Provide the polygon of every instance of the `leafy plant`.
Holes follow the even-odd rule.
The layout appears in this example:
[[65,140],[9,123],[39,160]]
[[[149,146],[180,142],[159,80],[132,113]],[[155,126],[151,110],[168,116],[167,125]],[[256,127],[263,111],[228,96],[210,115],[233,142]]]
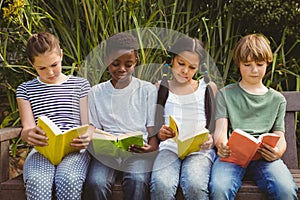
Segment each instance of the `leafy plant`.
[[[180,33],[199,38],[203,43],[208,55],[202,64],[208,67],[211,77],[219,87],[239,80],[239,73],[232,60],[234,46],[240,37],[249,33],[264,33],[269,40],[274,52],[274,62],[268,69],[264,82],[268,86],[272,87],[280,91],[299,91],[300,87],[299,68],[300,60],[298,54],[300,48],[299,41],[300,26],[298,22],[300,15],[300,4],[295,1],[265,0],[208,0],[196,1],[174,0],[151,0],[147,1],[137,0],[87,0],[83,1],[77,0],[65,1],[27,0],[10,0],[6,1],[0,0],[0,16],[4,20],[0,20],[0,54],[2,62],[0,70],[2,81],[7,87],[11,113],[17,112],[15,97],[15,89],[22,82],[33,78],[37,75],[32,68],[27,66],[24,49],[28,37],[33,33],[41,31],[49,31],[55,34],[59,39],[64,52],[63,67],[64,74],[70,74],[84,76],[94,85],[110,78],[102,59],[103,45],[109,36],[119,32],[130,31],[138,38],[141,48],[139,54],[139,65],[136,69],[135,75],[142,79],[155,82],[161,78],[161,68],[171,44]],[[19,123],[19,119],[11,116],[5,120],[5,125],[15,125]]]

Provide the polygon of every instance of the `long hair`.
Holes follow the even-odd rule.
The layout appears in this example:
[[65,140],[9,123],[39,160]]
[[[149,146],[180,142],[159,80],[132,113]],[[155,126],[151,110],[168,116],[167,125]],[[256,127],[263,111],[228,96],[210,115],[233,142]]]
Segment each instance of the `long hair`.
[[[167,75],[169,66],[171,66],[171,61],[180,53],[185,51],[197,53],[199,57],[199,62],[198,66],[200,66],[200,63],[203,58],[204,60],[204,50],[202,44],[198,39],[187,37],[181,37],[181,38],[175,42],[170,51],[166,60],[165,64],[162,69],[163,73],[163,75],[158,91],[157,103],[155,117],[155,125],[157,132],[158,132],[160,128],[164,123],[164,116],[163,118],[165,105],[169,94],[169,87]],[[205,99],[209,99],[210,104],[206,106],[210,108],[212,104],[211,97],[211,95],[214,96],[210,87],[210,91],[206,89],[205,95]],[[205,83],[209,83],[210,82],[210,78],[209,78],[206,66],[202,66],[202,70],[204,74],[204,79]],[[211,124],[211,112],[207,111],[206,114],[206,119],[209,119],[207,124]],[[205,110],[211,110],[206,108],[205,108]]]

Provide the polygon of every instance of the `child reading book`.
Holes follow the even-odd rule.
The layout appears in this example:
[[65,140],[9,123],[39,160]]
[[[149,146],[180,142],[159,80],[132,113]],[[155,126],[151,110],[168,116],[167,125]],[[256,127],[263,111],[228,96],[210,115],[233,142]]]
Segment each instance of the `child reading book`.
[[[34,34],[29,38],[26,49],[28,56],[28,60],[37,72],[39,76],[32,80],[21,84],[17,89],[17,98],[18,106],[23,128],[21,134],[22,139],[30,145],[42,148],[48,145],[47,133],[42,129],[36,125],[39,116],[44,115],[48,117],[57,124],[60,129],[64,131],[88,123],[87,101],[87,97],[90,86],[87,80],[77,77],[71,76],[67,76],[62,73],[62,60],[63,54],[57,38],[53,35],[46,32]],[[79,151],[66,155],[58,165],[54,165],[45,157],[34,149],[31,152],[26,159],[24,166],[24,180],[26,188],[26,195],[28,199],[52,199],[52,194],[55,194],[54,198],[61,199],[71,198],[80,200],[82,188],[89,162],[89,156],[87,151],[80,153],[79,150],[86,148],[91,138],[90,131],[89,131],[74,139],[70,145]]]
[[[229,157],[221,157],[220,159],[221,161],[232,162],[244,168],[249,164],[251,160],[257,160],[261,158],[262,157],[258,150],[263,144],[263,143],[268,145],[272,147],[272,148],[276,147],[277,144],[280,138],[280,136],[274,133],[265,133],[261,134],[258,138],[256,138],[250,134],[239,129],[234,129],[236,130],[233,130],[229,139],[227,145],[230,148],[231,152]],[[248,148],[243,148],[246,147]]]
[[200,150],[203,143],[207,141],[209,133],[209,130],[205,128],[200,129],[202,130],[198,130],[195,132],[193,132],[189,135],[185,135],[185,137],[182,137],[182,134],[179,133],[179,128],[177,124],[178,124],[172,115],[169,115],[169,126],[175,133],[175,137],[174,135],[173,139],[176,143],[177,147],[177,153],[178,157],[182,160],[189,154]]
[[45,135],[48,139],[47,142],[47,146],[34,146],[34,147],[37,151],[43,155],[54,165],[58,165],[66,155],[79,150],[70,145],[75,138],[79,137],[87,132],[89,125],[85,124],[86,125],[79,126],[63,131],[50,119],[47,116],[43,115],[38,118],[37,122],[37,126],[42,129],[45,133]]
[[[238,66],[241,76],[241,81],[227,86],[219,91],[217,96],[216,115],[216,125],[214,133],[214,138],[215,144],[218,150],[218,157],[214,163],[212,168],[210,186],[210,198],[214,200],[229,199],[234,199],[242,183],[242,180],[246,171],[250,173],[260,190],[267,194],[269,199],[297,199],[297,188],[287,167],[280,158],[286,150],[286,143],[284,135],[284,118],[286,106],[286,100],[279,92],[267,87],[263,83],[263,78],[266,72],[267,67],[272,61],[273,57],[270,45],[264,36],[259,34],[251,34],[242,38],[237,44],[234,51],[234,62]],[[263,142],[258,151],[262,158],[258,160],[252,160],[247,166],[243,167],[233,162],[229,162],[221,161],[220,158],[228,158],[232,155],[231,147],[227,146],[228,138],[228,133],[235,129],[240,129],[256,137],[264,133],[272,133],[277,134],[280,138],[276,146],[272,147]],[[242,146],[242,148],[248,148],[248,146]]]
[[[109,199],[112,191],[111,188],[114,184],[117,174],[121,172],[123,176],[123,180],[122,185],[124,193],[124,199],[130,199],[134,200],[147,199],[149,180],[152,165],[152,161],[145,153],[156,151],[158,144],[156,137],[151,135],[154,124],[154,118],[156,98],[156,89],[154,85],[148,82],[139,79],[133,76],[133,73],[138,61],[138,51],[139,45],[136,38],[132,34],[125,32],[121,32],[109,37],[106,41],[106,53],[105,62],[112,79],[94,86],[89,93],[89,115],[90,123],[95,127],[116,136],[126,133],[139,131],[143,133],[143,146],[132,144],[127,150],[133,153],[126,157],[98,155],[96,151],[97,146],[89,148],[92,156],[88,174],[84,189],[84,199]],[[111,151],[115,148],[112,146]]]
[[205,77],[199,80],[193,79],[199,68],[205,52],[198,40],[185,36],[181,36],[175,43],[170,50],[171,58],[165,62],[171,66],[173,77],[174,78],[168,81],[165,73],[159,87],[157,102],[164,108],[163,112],[156,108],[156,125],[160,128],[157,136],[161,141],[159,147],[159,152],[154,162],[151,180],[151,199],[175,199],[178,186],[180,186],[185,199],[208,199],[208,185],[210,177],[211,166],[215,156],[215,152],[211,148],[213,143],[212,136],[209,134],[205,142],[194,151],[185,156],[178,155],[178,146],[174,138],[176,136],[175,132],[172,128],[172,123],[168,121],[171,114],[176,121],[178,128],[178,139],[194,136],[206,127],[211,128],[208,124],[210,120],[209,115],[213,115],[212,110],[206,108],[209,102],[205,101],[206,97],[210,97],[210,104],[214,101],[213,87],[216,92],[216,85],[210,81],[206,70]]

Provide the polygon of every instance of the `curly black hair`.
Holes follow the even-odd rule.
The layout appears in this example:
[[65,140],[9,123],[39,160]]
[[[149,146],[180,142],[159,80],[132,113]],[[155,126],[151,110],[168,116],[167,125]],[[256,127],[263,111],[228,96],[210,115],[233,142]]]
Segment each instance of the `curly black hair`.
[[120,49],[137,50],[139,49],[139,44],[137,40],[134,36],[127,32],[120,32],[109,37],[106,41],[106,55],[110,55],[112,52],[120,50]]

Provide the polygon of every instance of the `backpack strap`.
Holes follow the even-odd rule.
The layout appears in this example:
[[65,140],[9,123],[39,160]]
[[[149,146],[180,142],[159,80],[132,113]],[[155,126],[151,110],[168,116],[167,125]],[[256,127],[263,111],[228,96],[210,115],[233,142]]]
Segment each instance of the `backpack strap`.
[[214,120],[215,112],[215,107],[216,109],[215,100],[215,93],[213,87],[211,83],[208,83],[206,88],[205,95],[204,101],[205,99],[204,106],[205,110],[206,124],[206,128],[211,131],[212,133],[215,127],[215,118]]
[[[216,107],[215,103],[215,99],[216,87],[214,83],[210,82],[207,85],[205,93],[204,102],[205,100],[204,105],[206,121],[206,125],[205,127],[212,133],[215,127],[215,122],[214,118],[215,114],[215,107]],[[164,106],[168,97],[169,90],[168,92],[168,90],[165,85],[160,84],[159,86],[159,90],[167,90],[161,97],[162,98],[158,98],[156,107],[155,118],[155,126],[156,132],[158,132],[160,128],[164,123],[164,117],[163,119],[164,113]]]
[[[160,82],[158,92],[156,107],[155,116],[155,128],[154,132],[156,133],[158,133],[160,129],[164,123],[164,110],[165,106],[169,93],[168,85],[166,83]],[[156,134],[156,135],[157,136],[159,134]],[[159,139],[158,136],[157,138]]]

